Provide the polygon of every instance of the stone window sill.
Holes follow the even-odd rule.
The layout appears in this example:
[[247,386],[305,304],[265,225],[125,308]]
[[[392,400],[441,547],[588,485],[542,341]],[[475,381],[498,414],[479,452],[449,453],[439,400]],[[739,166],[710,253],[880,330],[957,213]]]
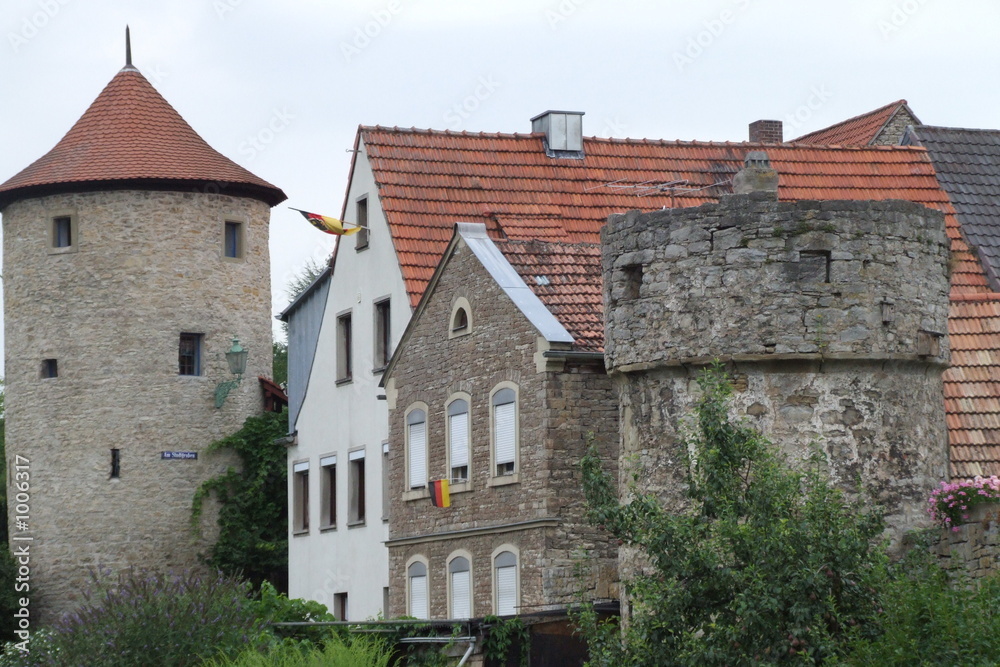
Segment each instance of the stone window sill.
[[471,482],[467,481],[465,482],[459,482],[449,485],[449,494],[452,495],[456,494],[469,492],[473,490]]
[[361,519],[359,520],[351,521],[347,523],[348,530],[349,529],[367,525],[365,519]]
[[408,491],[405,491],[402,496],[403,501],[411,501],[429,498],[430,494],[428,488],[419,488]]
[[330,524],[328,525],[320,526],[320,532],[322,533],[335,531],[338,525],[334,524]]
[[340,386],[352,383],[353,379],[352,377],[346,377],[336,380],[336,383],[335,381],[336,386]]
[[487,485],[491,487],[503,486],[513,484],[517,484],[520,482],[519,475],[519,471],[512,474],[494,477],[490,478]]
[[309,535],[309,529],[298,529],[300,530],[295,530],[293,533],[293,537],[298,537],[305,536]]

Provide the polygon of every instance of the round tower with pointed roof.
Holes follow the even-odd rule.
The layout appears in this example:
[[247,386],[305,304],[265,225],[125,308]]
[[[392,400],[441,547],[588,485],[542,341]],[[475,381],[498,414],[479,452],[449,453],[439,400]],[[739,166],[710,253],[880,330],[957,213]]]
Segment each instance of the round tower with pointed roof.
[[[204,451],[208,444],[238,429],[247,416],[261,412],[261,393],[255,377],[271,375],[271,345],[268,231],[270,208],[285,199],[285,193],[213,150],[128,61],[54,149],[0,186],[0,211],[3,217],[7,447],[12,545],[30,548],[31,617],[51,617],[77,603],[91,567],[119,568],[134,565],[174,571],[197,568],[212,539],[210,529],[195,537],[189,527],[192,498],[200,482],[224,470],[232,461]],[[245,378],[219,409],[214,406],[215,385],[233,379],[224,356],[235,334],[249,353]]]

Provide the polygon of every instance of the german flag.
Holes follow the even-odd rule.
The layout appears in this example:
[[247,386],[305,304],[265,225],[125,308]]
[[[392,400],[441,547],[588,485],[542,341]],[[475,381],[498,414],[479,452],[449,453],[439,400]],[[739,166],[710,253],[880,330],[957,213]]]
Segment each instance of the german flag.
[[432,504],[436,507],[450,507],[450,499],[449,482],[447,479],[431,481],[431,496]]
[[313,226],[327,234],[338,235],[351,235],[358,232],[363,227],[357,226],[345,230],[343,222],[334,218],[304,211],[297,209],[292,209],[301,213]]

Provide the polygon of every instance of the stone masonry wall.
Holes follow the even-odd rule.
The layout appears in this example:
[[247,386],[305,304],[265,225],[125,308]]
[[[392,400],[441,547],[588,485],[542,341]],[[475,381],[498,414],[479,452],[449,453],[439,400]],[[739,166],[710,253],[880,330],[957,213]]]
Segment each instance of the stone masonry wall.
[[940,539],[933,547],[931,551],[937,555],[942,566],[950,570],[961,571],[973,578],[980,578],[996,574],[1000,569],[1000,505],[991,503],[976,506],[971,510],[969,520],[951,530],[942,530]]
[[805,459],[816,446],[823,453],[834,481],[853,490],[857,476],[885,507],[893,535],[926,524],[925,495],[946,474],[947,444],[940,374],[947,363],[948,249],[942,214],[910,203],[845,201],[777,203],[772,196],[754,193],[695,208],[611,217],[603,233],[607,365],[619,388],[623,460],[637,458],[648,488],[660,492],[668,503],[680,503],[680,426],[697,396],[696,374],[714,358],[727,363],[736,380],[735,410],[751,419],[795,461]]
[[871,145],[899,145],[907,126],[920,124],[916,118],[910,114],[904,109],[900,108],[875,138]]
[[[390,482],[392,509],[390,516],[390,617],[406,613],[406,563],[417,554],[429,560],[431,615],[440,619],[447,613],[446,566],[448,556],[461,549],[471,555],[476,616],[492,613],[492,554],[503,543],[520,550],[521,609],[531,611],[568,601],[576,585],[567,555],[579,547],[597,549],[599,559],[592,577],[595,589],[610,590],[617,547],[582,523],[579,513],[582,496],[576,465],[592,430],[612,461],[617,441],[616,409],[607,375],[576,365],[558,372],[536,370],[537,332],[464,244],[460,242],[403,345],[387,386],[390,404]],[[471,458],[469,490],[452,486],[451,508],[434,508],[426,494],[408,494],[406,479],[405,413],[416,402],[427,404],[428,479],[446,478],[446,403],[459,391],[469,396]],[[518,386],[519,454],[516,482],[498,485],[490,470],[490,392],[502,381]],[[448,328],[454,302],[465,297],[471,308],[471,334],[449,338]],[[511,524],[534,522],[519,529]]]
[[[256,376],[271,374],[270,288],[268,238],[269,207],[260,201],[212,194],[124,191],[56,195],[14,202],[3,211],[6,387],[6,438],[8,467],[20,456],[29,460],[31,492],[28,529],[19,534],[31,535],[31,611],[44,617],[72,607],[88,583],[88,568],[138,566],[168,570],[194,569],[213,538],[212,511],[207,512],[203,538],[193,537],[189,527],[192,497],[199,483],[235,462],[229,456],[203,453],[207,444],[238,429],[246,417],[261,412],[261,398]],[[213,406],[215,384],[231,378],[224,356],[234,333],[250,353],[245,378],[220,410]],[[180,332],[203,334],[201,376],[178,375],[178,348]],[[50,218],[67,213],[76,217],[75,252],[49,253]],[[224,221],[244,222],[245,259],[231,260],[222,258]],[[198,460],[161,460],[161,451],[198,451]],[[42,359],[57,359],[58,378],[42,379]],[[120,449],[120,479],[110,479],[112,449]]]

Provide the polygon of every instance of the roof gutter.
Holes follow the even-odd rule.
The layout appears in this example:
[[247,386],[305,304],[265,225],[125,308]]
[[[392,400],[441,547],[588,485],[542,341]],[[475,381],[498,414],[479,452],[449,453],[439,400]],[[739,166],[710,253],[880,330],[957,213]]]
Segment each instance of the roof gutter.
[[562,350],[550,349],[542,352],[542,356],[548,358],[558,358],[580,360],[604,360],[604,352],[593,352],[577,350]]

